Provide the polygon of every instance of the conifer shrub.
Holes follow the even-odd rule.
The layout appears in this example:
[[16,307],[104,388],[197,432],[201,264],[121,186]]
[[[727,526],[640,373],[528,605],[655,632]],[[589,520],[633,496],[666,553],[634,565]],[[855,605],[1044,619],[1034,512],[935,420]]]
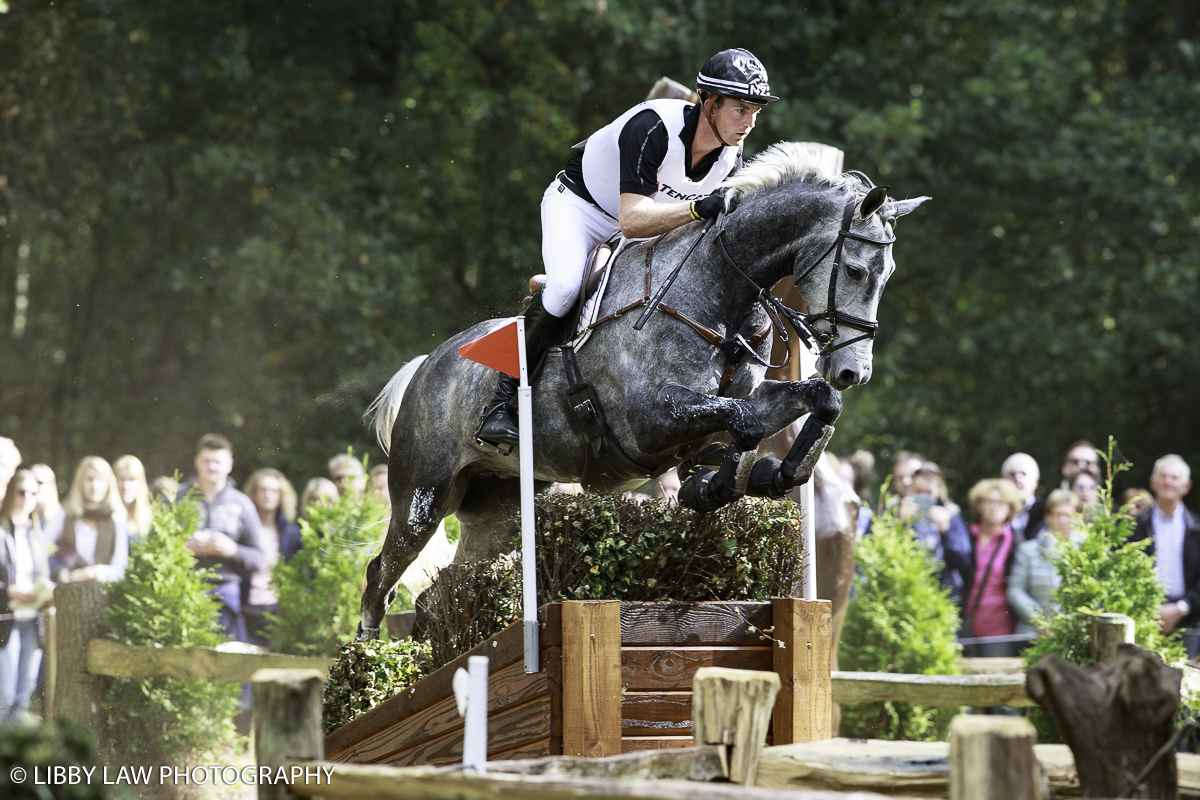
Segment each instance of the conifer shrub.
[[[130,543],[129,563],[123,579],[108,587],[110,632],[125,643],[135,645],[157,644],[168,647],[217,646],[227,640],[218,620],[219,600],[209,594],[208,569],[197,569],[195,557],[184,544],[201,526],[201,509],[190,496],[174,504],[156,502],[151,531]],[[232,719],[237,710],[240,685],[215,681],[153,678],[136,680],[114,678],[106,695],[107,763],[126,765],[196,764],[213,755],[244,750],[246,740],[235,732]]]
[[[1050,558],[1060,577],[1060,584],[1051,594],[1051,610],[1034,616],[1034,624],[1042,633],[1023,654],[1027,671],[1044,656],[1054,653],[1085,668],[1094,663],[1090,650],[1092,619],[1102,613],[1121,613],[1133,618],[1136,644],[1155,653],[1169,665],[1186,660],[1179,631],[1168,636],[1162,633],[1157,618],[1160,606],[1167,599],[1153,557],[1146,552],[1150,540],[1130,542],[1136,523],[1125,509],[1112,510],[1114,476],[1129,468],[1129,463],[1114,463],[1115,441],[1110,437],[1107,452],[1097,451],[1106,464],[1107,478],[1099,489],[1100,499],[1091,520],[1079,519],[1077,529],[1084,534],[1079,542],[1064,542]],[[1039,741],[1061,741],[1051,719],[1038,708],[1031,715],[1039,734]]]
[[[370,493],[348,494],[327,505],[312,505],[300,523],[302,547],[290,561],[279,560],[273,569],[272,580],[279,602],[279,613],[268,622],[267,635],[277,649],[285,653],[308,656],[334,656],[342,644],[353,639],[359,620],[366,565],[379,550],[387,529],[388,506]],[[394,609],[412,608],[412,601],[401,584]]]
[[[859,541],[855,554],[857,572],[839,646],[839,665],[842,670],[915,674],[958,674],[959,649],[955,641],[959,620],[958,608],[938,579],[938,568],[927,549],[918,541],[908,523],[899,517],[896,503],[873,519],[871,533]],[[932,741],[944,740],[956,709],[927,707],[888,701],[884,702],[842,706],[841,736],[856,738]]]

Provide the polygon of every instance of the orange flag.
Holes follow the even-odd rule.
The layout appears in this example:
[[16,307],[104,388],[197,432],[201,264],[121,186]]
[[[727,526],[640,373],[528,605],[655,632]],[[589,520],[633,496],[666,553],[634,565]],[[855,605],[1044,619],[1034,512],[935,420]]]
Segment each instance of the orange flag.
[[520,377],[519,356],[519,346],[517,324],[515,321],[458,348],[458,353],[463,357],[518,378]]

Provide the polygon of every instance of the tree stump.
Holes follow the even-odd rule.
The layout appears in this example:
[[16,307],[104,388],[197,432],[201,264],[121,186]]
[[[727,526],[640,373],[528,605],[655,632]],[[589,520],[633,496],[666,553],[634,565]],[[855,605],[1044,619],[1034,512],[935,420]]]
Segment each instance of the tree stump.
[[950,755],[949,800],[1039,800],[1049,795],[1049,786],[1035,755],[1036,732],[1031,724],[1022,717],[960,714],[953,719],[949,732]]
[[[256,762],[259,767],[269,767],[272,772],[283,766],[288,757],[320,761],[324,756],[324,740],[321,721],[323,675],[316,670],[259,669],[252,678],[252,704]],[[284,784],[260,783],[257,789],[258,800],[283,800],[292,796]]]
[[723,744],[729,747],[729,778],[734,783],[754,786],[759,760],[781,684],[779,676],[772,672],[710,667],[697,669],[694,679],[692,703],[694,746]]
[[[1181,675],[1152,653],[1132,644],[1119,644],[1114,660],[1085,670],[1056,655],[1047,655],[1026,675],[1027,694],[1050,714],[1073,754],[1083,797],[1116,797],[1126,790],[1173,734],[1173,720],[1180,703]],[[1173,799],[1177,797],[1177,776],[1174,754],[1169,752],[1134,790],[1133,797]]]
[[1113,660],[1116,656],[1119,645],[1123,643],[1134,644],[1135,626],[1133,619],[1126,615],[1114,613],[1101,613],[1092,620],[1091,657],[1100,664]]
[[102,703],[110,679],[89,673],[87,665],[88,642],[108,634],[107,597],[104,586],[97,582],[59,583],[55,590],[55,600],[57,623],[56,638],[56,683],[54,707],[56,715],[68,717],[90,728],[96,736],[99,746],[104,726]]

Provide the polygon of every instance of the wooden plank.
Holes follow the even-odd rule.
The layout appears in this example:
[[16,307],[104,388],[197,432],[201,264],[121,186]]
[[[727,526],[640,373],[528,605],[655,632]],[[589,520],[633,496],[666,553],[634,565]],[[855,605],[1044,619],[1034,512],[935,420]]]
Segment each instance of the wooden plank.
[[728,777],[732,783],[754,785],[760,753],[764,745],[776,698],[781,688],[781,681],[776,673],[769,671],[738,670],[723,668],[706,668],[697,673],[693,686],[692,701],[693,735],[697,745],[720,745],[728,748]]
[[89,640],[87,650],[87,669],[92,674],[131,679],[165,677],[188,680],[208,680],[237,683],[248,682],[258,669],[293,669],[316,670],[327,678],[333,658],[305,657],[266,652],[237,652],[208,647],[161,647],[153,645],[135,646],[109,639],[98,638]]
[[[561,712],[555,714],[556,706],[561,707],[561,695],[544,695],[520,705],[489,716],[488,735],[488,757],[503,753],[562,734],[554,726],[555,720],[561,719]],[[394,766],[436,765],[455,764],[462,762],[463,746],[463,733],[460,729],[451,731],[390,755],[382,762]]]
[[290,760],[287,766],[303,775],[304,769],[332,771],[327,781],[289,784],[290,792],[300,796],[320,796],[330,800],[479,800],[579,800],[583,798],[640,798],[644,800],[870,800],[881,795],[857,794],[850,797],[838,793],[781,791],[714,782],[700,783],[691,781],[590,778],[514,775],[501,772],[475,773],[456,767],[423,767],[403,769],[374,765],[335,765],[325,762]]
[[626,692],[621,701],[621,737],[638,736],[692,736],[692,692]]
[[568,601],[562,605],[563,748],[566,755],[594,757],[619,754],[621,750],[621,604],[617,601]]
[[702,603],[680,602],[676,603],[623,603],[621,607],[622,643],[626,646],[661,645],[691,645],[770,644],[770,637],[762,632],[772,626],[771,604],[766,602],[724,602]]
[[684,748],[690,748],[693,744],[693,736],[648,736],[622,737],[622,752],[627,753],[649,750],[658,750]]
[[[519,745],[512,749],[496,753],[489,754],[488,765],[489,771],[496,770],[503,771],[503,762],[512,761],[523,762],[529,759],[540,759],[555,756],[561,756],[561,740],[553,737],[547,737]],[[501,762],[494,767],[493,762]]]
[[729,773],[725,746],[708,746],[646,751],[601,758],[559,756],[496,764],[489,762],[487,770],[514,774],[588,778],[678,780],[707,781],[727,779]]
[[741,646],[660,647],[648,648],[622,647],[622,681],[627,691],[690,691],[696,670],[708,667],[769,671],[773,669],[772,646],[745,645]]
[[[451,696],[419,711],[379,733],[348,748],[328,759],[350,763],[378,763],[386,761],[388,757],[400,751],[452,731],[462,731],[465,722],[458,712],[455,698]],[[489,677],[488,700],[489,715],[507,707],[514,706],[539,696],[549,694],[557,688],[552,686],[544,673],[525,675],[523,661],[517,661]]]
[[830,600],[807,601],[796,598],[777,598],[772,601],[774,634],[780,645],[773,649],[774,668],[783,683],[773,716],[773,740],[779,744],[822,740],[832,737],[832,704],[835,700],[831,686],[831,668],[832,610]]
[[[466,668],[469,657],[473,655],[488,655],[491,659],[490,670],[496,671],[523,657],[523,627],[521,622],[517,622],[436,671],[406,692],[392,697],[328,735],[325,741],[326,758],[330,758],[353,745],[371,737],[417,711],[451,695],[453,675],[458,668]],[[554,627],[560,623],[561,618],[558,605],[540,607],[538,614],[539,621],[545,623],[541,645],[545,647],[557,646],[550,643],[559,641],[561,635]]]
[[946,707],[970,706],[985,707],[998,705],[1019,706],[1034,706],[1025,691],[1025,676],[1021,674],[994,674],[953,676],[855,672],[836,671],[832,675],[833,701],[842,704],[856,704],[889,700],[929,706]]

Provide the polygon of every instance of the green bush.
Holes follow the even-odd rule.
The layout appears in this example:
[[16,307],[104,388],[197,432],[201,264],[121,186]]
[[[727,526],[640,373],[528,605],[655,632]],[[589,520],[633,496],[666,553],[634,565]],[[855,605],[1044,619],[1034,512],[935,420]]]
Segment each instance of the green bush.
[[[1090,521],[1080,521],[1079,529],[1084,535],[1079,543],[1065,543],[1050,557],[1060,577],[1060,584],[1051,595],[1051,611],[1034,617],[1035,625],[1043,632],[1024,653],[1025,668],[1032,668],[1043,656],[1054,653],[1082,667],[1095,663],[1089,651],[1092,618],[1101,613],[1123,613],[1134,620],[1136,644],[1157,654],[1168,664],[1184,661],[1185,655],[1180,634],[1162,635],[1156,616],[1166,597],[1153,558],[1146,551],[1150,540],[1130,542],[1136,521],[1121,510],[1112,511],[1112,478],[1129,467],[1128,463],[1114,464],[1115,443],[1110,437],[1108,453],[1100,452],[1107,465],[1107,480],[1100,488],[1100,499],[1096,512]],[[1039,741],[1058,741],[1058,734],[1049,718],[1038,709],[1031,715],[1039,731]]]
[[[0,796],[6,800],[103,800],[107,795],[101,776],[101,769],[94,757],[94,737],[89,729],[64,717],[52,722],[15,722],[0,726]],[[45,784],[45,777],[48,767],[95,767],[91,781],[81,781],[75,784]],[[15,768],[25,769],[24,780],[16,781],[13,774]],[[39,785],[34,783],[34,769],[40,770],[43,783]]]
[[[281,652],[310,656],[333,656],[341,644],[353,639],[359,618],[366,565],[378,550],[387,528],[388,508],[383,502],[369,493],[358,495],[348,494],[327,505],[313,505],[308,510],[308,518],[300,521],[302,548],[289,562],[279,561],[274,567],[272,579],[279,602],[279,615],[271,619],[267,627],[268,638]],[[412,608],[412,602],[403,586],[399,586],[395,609]]]
[[397,640],[379,640],[341,645],[323,690],[323,726],[327,733],[335,730],[381,702],[410,687],[431,672],[430,650],[428,642]]
[[[129,564],[123,579],[109,587],[109,629],[119,640],[134,645],[157,644],[170,647],[215,646],[226,640],[218,620],[219,600],[209,595],[208,570],[197,570],[195,558],[184,542],[200,528],[200,506],[187,497],[176,504],[156,503],[152,527],[147,535],[131,542]],[[108,763],[152,765],[167,763],[193,763],[209,753],[244,748],[245,740],[236,733],[231,719],[237,711],[240,685],[212,681],[158,678],[137,680],[115,679],[106,695]]]
[[[958,674],[959,651],[955,641],[959,618],[957,608],[938,578],[938,567],[894,506],[874,518],[871,533],[859,542],[855,556],[858,569],[854,582],[854,596],[848,607],[839,648],[839,663],[842,670],[918,674]],[[931,741],[945,739],[950,720],[958,710],[933,708],[891,701],[856,705],[843,705],[840,735],[854,738],[895,739]]]

